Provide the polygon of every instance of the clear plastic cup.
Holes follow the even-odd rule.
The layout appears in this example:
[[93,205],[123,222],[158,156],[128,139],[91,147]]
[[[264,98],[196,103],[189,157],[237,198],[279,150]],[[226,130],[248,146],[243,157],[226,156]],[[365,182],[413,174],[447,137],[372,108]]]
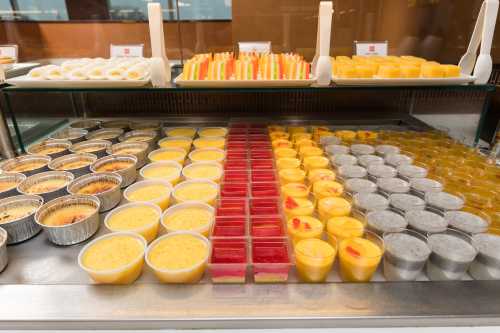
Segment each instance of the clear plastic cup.
[[[215,208],[205,203],[193,201],[187,201],[182,203],[174,205],[167,209],[163,214],[161,218],[161,223],[167,232],[168,233],[183,231],[188,231],[201,234],[202,236],[208,237],[214,221]],[[199,223],[203,221],[200,214],[207,216],[206,223]]]
[[472,263],[469,269],[469,274],[476,280],[500,280],[500,229],[492,229],[487,233],[482,233],[471,236],[474,247],[478,250],[478,254]]
[[182,176],[187,180],[194,180],[198,179],[205,180],[209,180],[214,182],[219,183],[223,175],[223,170],[222,166],[218,163],[214,162],[196,162],[184,167],[182,171]]
[[172,186],[169,182],[161,180],[145,180],[136,183],[128,187],[123,193],[124,198],[129,202],[145,202],[152,203],[158,205],[164,211],[170,204],[170,199],[172,192]]
[[161,162],[155,162],[147,165],[140,169],[140,175],[142,179],[153,180],[164,180],[169,182],[172,186],[176,185],[179,181],[182,170],[182,165],[177,162],[173,161],[165,161]]
[[173,161],[177,162],[182,165],[184,164],[186,155],[186,151],[182,148],[178,147],[172,147],[170,148],[161,148],[153,151],[148,154],[148,158],[151,162],[168,161]]
[[311,238],[302,240],[295,245],[294,250],[297,271],[299,279],[304,282],[314,282],[314,283],[326,281],[328,275],[332,268],[336,256],[337,248],[322,240],[315,238]]
[[207,180],[188,180],[177,184],[174,188],[173,193],[173,197],[176,203],[179,203],[187,201],[199,201],[204,202],[214,207],[217,198],[219,194],[219,186],[217,183]]

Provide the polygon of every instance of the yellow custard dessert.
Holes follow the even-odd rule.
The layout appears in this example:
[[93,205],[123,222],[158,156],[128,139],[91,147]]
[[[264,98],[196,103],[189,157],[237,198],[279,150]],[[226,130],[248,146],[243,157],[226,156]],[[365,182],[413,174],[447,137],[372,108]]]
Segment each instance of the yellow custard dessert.
[[135,136],[131,136],[124,139],[123,142],[142,142],[146,142],[151,141],[154,137],[146,135],[133,135]]
[[340,131],[335,131],[335,135],[339,138],[343,140],[350,141],[355,139],[356,137],[356,132],[349,130],[338,130]]
[[144,260],[144,255],[146,244],[144,240],[132,234],[124,233],[116,233],[103,236],[95,240],[82,249],[78,258],[79,265],[86,271],[95,282],[107,284],[129,284],[135,281],[140,275],[142,271]]
[[351,217],[344,216],[342,217],[333,217],[327,221],[327,228],[328,238],[330,243],[343,241],[343,239],[355,237],[362,237],[364,233],[365,228],[362,222],[356,219]]
[[56,190],[62,188],[68,184],[68,180],[64,179],[47,179],[32,185],[25,190],[26,193],[33,194],[48,193]]
[[383,246],[382,248],[372,240],[361,238],[349,238],[339,242],[339,250],[340,274],[343,281],[350,282],[366,282],[370,281],[380,262],[383,254]]
[[401,77],[406,78],[419,78],[420,76],[420,68],[416,66],[410,65],[402,65],[404,66],[400,66],[400,69]]
[[182,167],[179,163],[172,161],[164,161],[162,162],[157,162],[149,164],[142,168],[140,172],[141,176],[145,179],[153,179],[164,180],[170,182],[170,184],[175,185],[179,182],[182,169]]
[[357,133],[357,137],[361,140],[372,140],[377,139],[378,135],[378,133],[374,131],[360,130],[358,130]]
[[310,171],[308,170],[319,169],[324,169],[328,167],[329,163],[329,159],[323,156],[308,156],[310,157],[305,157],[303,160],[303,166],[305,170]]
[[397,78],[401,77],[401,71],[399,66],[391,65],[381,65],[378,70],[378,76],[381,78]]
[[444,72],[444,76],[449,78],[452,77],[459,77],[461,72],[461,68],[459,66],[455,65],[442,65],[443,70]]
[[213,162],[197,162],[184,167],[182,174],[187,180],[198,179],[207,179],[213,181],[217,183],[219,182],[222,176],[223,171],[221,166],[217,163]]
[[64,147],[45,147],[47,148],[43,148],[37,151],[36,153],[40,155],[49,155],[61,152],[67,149]]
[[128,201],[133,202],[147,202],[155,204],[159,206],[164,211],[169,205],[170,201],[171,189],[171,185],[167,182],[160,181],[156,180],[148,180],[139,182],[131,186],[124,191],[124,196]]
[[110,161],[101,165],[95,169],[98,172],[114,172],[130,168],[134,166],[134,162],[130,161],[125,161],[113,160],[115,161]]
[[299,151],[299,152],[303,151],[301,149],[308,147],[315,147],[317,146],[316,142],[310,139],[304,138],[300,139],[295,142],[295,145]]
[[318,203],[318,213],[321,220],[325,223],[332,217],[347,216],[351,213],[351,203],[345,199],[340,197],[327,197],[319,200]]
[[204,148],[202,149],[197,149],[193,151],[189,154],[189,159],[193,162],[222,162],[225,158],[225,153],[223,150],[215,148]]
[[218,127],[208,127],[210,128],[206,128],[200,129],[198,133],[199,137],[224,137],[227,135],[228,131],[226,128]]
[[9,207],[5,209],[0,212],[0,225],[6,223],[19,220],[32,214],[36,211],[38,207],[32,205],[26,204],[24,205],[20,205],[12,207]]
[[131,155],[135,155],[142,151],[142,149],[140,148],[135,148],[129,147],[131,148],[121,148],[114,150],[113,154],[119,154],[117,155],[123,154],[127,155],[127,154]]
[[288,127],[288,131],[290,134],[301,133],[305,133],[307,132],[307,128],[302,126],[290,126]]
[[35,170],[43,167],[48,163],[42,162],[26,162],[28,163],[23,163],[15,166],[7,171],[11,172],[25,172]]
[[314,203],[307,199],[303,198],[298,198],[286,197],[283,201],[283,209],[288,220],[297,216],[311,216],[314,212]]
[[72,170],[82,168],[88,166],[93,163],[91,161],[81,160],[77,161],[75,161],[64,163],[57,168],[57,170]]
[[270,137],[272,141],[278,139],[289,139],[290,135],[289,133],[277,131],[275,132],[270,133]]
[[203,148],[213,148],[224,149],[226,143],[225,138],[221,137],[202,137],[204,138],[199,138],[194,141],[194,145],[196,149]]
[[4,192],[17,187],[17,185],[21,182],[11,181],[0,181],[0,192]]
[[304,282],[324,282],[332,268],[336,254],[336,249],[326,242],[316,238],[310,238],[298,242],[294,247],[294,251],[296,262],[296,268],[300,280]]
[[105,149],[104,148],[103,146],[99,146],[95,145],[96,146],[88,146],[80,147],[73,150],[77,152],[78,153],[92,153],[101,150]]
[[149,160],[153,162],[164,161],[174,161],[179,163],[183,165],[187,154],[185,150],[182,148],[161,148],[163,149],[158,149],[151,152],[148,156]]
[[312,138],[312,133],[292,133],[291,136],[292,142],[296,143],[299,141],[306,139],[311,140]]
[[288,184],[281,186],[281,192],[284,197],[288,197],[288,196],[296,198],[306,198],[308,197],[310,192],[310,188],[304,184],[302,183],[288,183]]
[[186,137],[193,138],[196,134],[196,130],[195,128],[187,127],[179,127],[175,128],[171,128],[166,130],[165,131],[166,136],[171,137]]
[[276,161],[276,166],[278,170],[289,169],[295,169],[300,167],[301,163],[299,159],[292,157],[281,157],[283,158],[278,158]]
[[139,234],[146,239],[148,243],[155,239],[158,233],[160,217],[161,217],[161,211],[158,206],[152,204],[142,203],[132,203],[119,207],[108,214],[105,220],[105,224],[108,229],[113,232],[122,231],[126,231]]
[[315,169],[310,169],[307,175],[307,178],[310,183],[314,183],[321,180],[328,181],[335,181],[336,179],[336,175],[334,171],[330,169],[323,168],[319,168]]
[[180,148],[184,149],[186,153],[191,149],[192,141],[192,139],[187,137],[168,137],[159,141],[158,144],[161,148]]
[[286,139],[274,139],[276,140],[272,140],[272,145],[273,149],[284,148],[293,148],[293,143],[290,141]]
[[312,238],[316,238],[321,239],[322,234],[324,229],[324,226],[322,222],[315,218],[310,216],[297,216],[287,221],[287,230],[288,234],[292,239],[294,246],[300,241],[304,239]]
[[199,281],[203,275],[206,267],[210,249],[208,241],[205,237],[187,232],[180,232],[165,235],[151,244],[146,255],[146,259],[149,266],[154,270],[155,274],[160,281],[166,283],[194,283]]
[[278,148],[274,150],[275,157],[276,159],[283,158],[294,158],[297,156],[297,152],[295,149],[289,148]]
[[320,147],[308,146],[301,146],[299,149],[299,155],[303,158],[309,157],[312,156],[322,156],[323,154],[323,149],[319,148]]
[[290,183],[303,183],[305,179],[306,175],[305,171],[301,169],[283,169],[279,171],[279,178],[282,185],[284,185]]
[[87,184],[82,187],[76,192],[77,194],[94,195],[98,194],[103,193],[112,189],[119,186],[120,184],[113,181],[106,180],[102,179],[104,180],[98,180]]
[[91,205],[83,204],[74,204],[68,206],[62,207],[46,215],[40,223],[46,226],[57,227],[73,224],[77,223],[89,217],[97,211],[96,207]]
[[194,202],[186,202],[179,204],[173,206],[166,211],[162,219],[162,224],[168,232],[185,231],[190,231],[202,234],[203,236],[208,237],[210,228],[213,222],[214,216],[214,208],[204,203]]
[[199,201],[207,203],[213,206],[217,197],[218,193],[218,187],[216,183],[206,180],[193,180],[191,181],[186,181],[178,184],[174,189],[173,195],[177,202],[194,201]]
[[313,183],[313,193],[318,200],[323,198],[330,197],[337,197],[343,195],[343,185],[337,182],[328,180],[320,180]]

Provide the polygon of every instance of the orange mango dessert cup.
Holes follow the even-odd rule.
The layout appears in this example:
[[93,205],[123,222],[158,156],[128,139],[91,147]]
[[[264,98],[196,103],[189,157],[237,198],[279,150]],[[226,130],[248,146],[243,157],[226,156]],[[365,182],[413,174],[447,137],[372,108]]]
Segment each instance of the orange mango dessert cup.
[[355,237],[361,237],[364,235],[365,227],[363,223],[355,218],[346,216],[340,217],[334,217],[328,220],[326,226],[328,240],[330,243],[334,242],[336,243],[342,241],[343,239]]
[[306,173],[304,170],[296,168],[297,169],[283,169],[278,172],[280,182],[283,186],[289,183],[304,183],[306,177]]
[[147,242],[143,237],[136,234],[125,232],[118,232],[105,235],[95,239],[86,245],[80,252],[78,258],[78,264],[96,283],[105,284],[129,284],[135,281],[141,275],[144,262],[144,255],[146,250]]
[[193,142],[192,138],[188,137],[166,137],[157,142],[161,149],[162,148],[183,148],[186,153],[190,151]]
[[284,158],[285,157],[290,158],[294,158],[297,156],[297,152],[295,149],[291,148],[278,148],[274,150],[274,154],[276,159]]
[[186,156],[186,152],[183,148],[175,147],[169,148],[161,148],[153,151],[148,154],[148,159],[152,162],[169,161],[173,161],[183,165],[185,161]]
[[335,258],[337,249],[326,242],[316,238],[310,238],[299,241],[294,247],[294,251],[296,263],[296,267],[299,279],[303,282],[312,282],[314,283],[326,281],[328,275],[332,268]]
[[223,127],[206,127],[198,130],[198,133],[199,137],[225,137],[228,133],[228,129]]
[[301,146],[298,150],[300,157],[303,159],[307,157],[316,156],[323,156],[324,152],[321,148],[313,146]]
[[314,183],[317,181],[324,180],[335,181],[336,179],[336,175],[334,171],[330,169],[324,168],[317,168],[319,169],[314,169],[310,170],[307,174],[307,178],[310,183]]
[[297,198],[287,197],[283,199],[283,210],[287,219],[290,219],[297,216],[311,216],[314,212],[315,207],[314,203],[310,200],[306,198]]
[[165,230],[169,233],[183,231],[188,231],[200,234],[208,238],[214,219],[215,209],[211,206],[205,203],[196,201],[186,201],[172,206],[165,211],[161,218],[161,223]]
[[283,158],[278,158],[276,161],[276,166],[279,171],[285,169],[295,169],[300,167],[301,163],[299,159],[292,157],[281,157]]
[[188,180],[177,184],[174,188],[173,193],[173,197],[176,203],[180,203],[188,201],[198,201],[206,203],[212,206],[214,206],[219,193],[219,186],[217,183],[207,180]]
[[290,141],[286,139],[275,139],[273,140],[272,141],[272,148],[275,150],[281,148],[293,148],[293,143]]
[[201,149],[196,149],[190,152],[188,156],[191,162],[195,163],[198,162],[214,162],[221,163],[225,160],[226,154],[224,150],[216,148],[199,148]]
[[281,192],[284,197],[304,198],[308,197],[310,192],[310,188],[304,184],[302,183],[288,183],[288,184],[281,186]]
[[197,162],[188,165],[183,168],[182,172],[182,176],[187,180],[197,180],[195,179],[209,180],[219,184],[221,178],[223,174],[223,170],[222,166],[218,163],[214,162]]
[[172,185],[168,181],[160,180],[144,180],[136,183],[130,186],[124,191],[123,195],[125,199],[129,202],[146,202],[158,205],[164,211],[170,204],[170,199],[172,192]]
[[287,232],[292,241],[293,245],[295,245],[300,241],[304,239],[312,238],[316,238],[321,239],[323,233],[324,227],[323,223],[317,219],[311,216],[297,216],[287,221]]
[[279,131],[274,131],[276,132],[271,132],[269,136],[272,141],[279,139],[284,139],[288,140],[290,136],[290,134],[285,132]]
[[154,240],[157,236],[159,228],[162,211],[157,205],[149,203],[142,203],[138,202],[123,205],[116,208],[106,215],[104,222],[106,228],[112,232],[127,232],[141,235],[148,243]]
[[319,180],[315,182],[314,181],[312,189],[314,195],[317,200],[328,197],[338,197],[342,195],[344,191],[343,185],[337,182],[328,180]]
[[345,199],[341,197],[328,197],[318,200],[318,214],[320,219],[323,223],[327,223],[328,220],[333,217],[348,216],[351,212],[352,206],[350,202]]
[[[317,144],[314,140],[306,138],[301,138],[303,139],[300,139],[295,142],[295,146],[299,152],[300,153],[302,153],[302,150],[311,147],[316,147],[317,149]],[[321,149],[320,147],[319,149]]]
[[323,169],[328,168],[329,164],[329,159],[323,156],[307,156],[309,157],[304,157],[303,162],[303,166],[306,171],[308,171],[316,169]]
[[202,277],[205,271],[211,250],[210,243],[206,237],[196,233],[184,231],[185,232],[176,232],[167,234],[155,240],[147,249],[145,258],[147,264],[153,271],[158,280],[163,283],[171,283],[188,284],[198,282]]
[[139,173],[142,178],[146,180],[163,180],[169,182],[173,187],[179,182],[182,169],[182,165],[177,162],[173,161],[162,161],[148,164],[142,168]]
[[384,253],[384,244],[382,239],[375,234],[369,231],[365,231],[364,237],[359,237],[347,238],[339,242],[338,249],[340,268],[340,275],[343,281],[348,282],[369,282],[375,273]]
[[223,137],[202,137],[195,140],[194,140],[193,144],[196,149],[207,148],[215,148],[223,150],[225,147],[226,143],[226,139]]
[[190,127],[173,127],[171,128],[167,128],[163,131],[167,137],[185,137],[194,138],[197,132],[196,128]]

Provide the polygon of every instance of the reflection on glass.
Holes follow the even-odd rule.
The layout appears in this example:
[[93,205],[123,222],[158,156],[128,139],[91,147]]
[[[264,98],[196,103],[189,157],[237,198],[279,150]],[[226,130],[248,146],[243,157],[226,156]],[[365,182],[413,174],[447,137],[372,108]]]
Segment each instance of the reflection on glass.
[[5,20],[41,21],[57,21],[68,20],[68,13],[66,7],[65,0],[46,0],[42,1],[38,0],[18,0],[14,1],[2,0],[0,3],[0,19]]

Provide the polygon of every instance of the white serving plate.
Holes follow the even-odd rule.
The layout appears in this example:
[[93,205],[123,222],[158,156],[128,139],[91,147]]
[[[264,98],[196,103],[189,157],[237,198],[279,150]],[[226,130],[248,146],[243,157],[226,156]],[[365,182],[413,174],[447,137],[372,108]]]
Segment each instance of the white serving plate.
[[80,80],[38,80],[29,78],[26,74],[15,78],[7,79],[6,83],[13,85],[20,88],[126,88],[141,87],[150,82],[149,78],[141,80]]
[[335,84],[345,86],[434,86],[457,85],[467,84],[475,81],[475,77],[468,75],[461,74],[461,77],[451,78],[396,78],[392,79],[388,78],[342,78],[332,77],[332,80]]
[[181,87],[192,88],[249,88],[272,87],[306,87],[311,85],[317,80],[314,78],[307,80],[182,80],[182,73],[174,79],[174,83]]

